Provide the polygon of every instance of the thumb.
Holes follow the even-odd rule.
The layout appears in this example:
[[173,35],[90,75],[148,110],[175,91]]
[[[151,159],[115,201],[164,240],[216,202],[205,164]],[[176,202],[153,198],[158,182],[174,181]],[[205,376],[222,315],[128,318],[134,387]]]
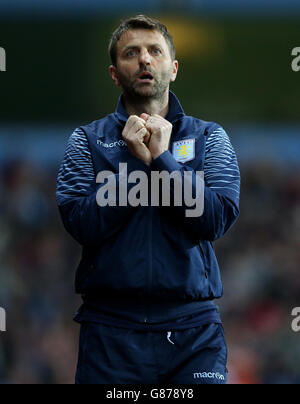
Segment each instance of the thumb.
[[141,118],[146,121],[149,119],[150,115],[146,113],[142,113],[140,116],[140,118]]

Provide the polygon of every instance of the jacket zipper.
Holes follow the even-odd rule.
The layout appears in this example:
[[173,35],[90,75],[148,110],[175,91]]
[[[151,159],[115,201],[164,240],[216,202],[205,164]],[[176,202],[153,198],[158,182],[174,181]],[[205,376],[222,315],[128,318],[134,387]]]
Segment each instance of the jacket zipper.
[[207,279],[208,277],[208,272],[206,268],[206,264],[205,255],[200,241],[198,245],[199,247],[200,253],[202,258],[204,269],[204,274]]
[[149,319],[148,302],[150,298],[152,289],[153,268],[152,259],[152,247],[153,227],[153,209],[150,205],[150,216],[148,232],[149,242],[149,254],[148,261],[149,263],[147,277],[147,292],[146,296],[147,300],[145,317],[144,318],[143,323],[147,323]]

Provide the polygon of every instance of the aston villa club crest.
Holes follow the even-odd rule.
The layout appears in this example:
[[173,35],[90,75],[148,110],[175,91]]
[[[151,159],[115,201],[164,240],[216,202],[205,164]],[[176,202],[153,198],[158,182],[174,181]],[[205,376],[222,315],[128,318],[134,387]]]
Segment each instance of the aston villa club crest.
[[173,143],[173,155],[176,161],[179,162],[184,163],[188,161],[193,160],[195,157],[195,140],[194,138],[192,139],[186,139],[179,141]]

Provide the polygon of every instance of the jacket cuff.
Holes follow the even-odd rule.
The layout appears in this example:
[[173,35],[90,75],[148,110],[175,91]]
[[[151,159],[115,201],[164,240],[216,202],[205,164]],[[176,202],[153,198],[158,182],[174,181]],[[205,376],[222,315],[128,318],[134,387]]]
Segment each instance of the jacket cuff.
[[150,167],[141,160],[137,158],[131,158],[126,162],[127,164],[127,170],[128,174],[132,172],[133,171],[143,171],[146,173],[150,172]]
[[177,162],[173,156],[170,151],[166,151],[152,161],[151,166],[150,166],[152,170],[156,170],[161,171],[165,170],[169,172],[170,173],[174,171],[179,171],[182,169],[182,165],[181,165]]

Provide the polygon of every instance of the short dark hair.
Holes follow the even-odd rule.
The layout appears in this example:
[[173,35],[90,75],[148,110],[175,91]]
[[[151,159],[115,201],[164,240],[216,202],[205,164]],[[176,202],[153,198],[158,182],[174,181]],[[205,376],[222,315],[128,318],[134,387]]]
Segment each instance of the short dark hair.
[[172,60],[176,59],[175,58],[175,48],[173,38],[169,32],[166,26],[159,21],[151,17],[146,16],[141,14],[130,18],[123,21],[120,25],[113,33],[110,40],[108,48],[112,64],[116,66],[117,60],[117,43],[120,39],[123,34],[129,30],[140,29],[144,29],[155,30],[161,33],[164,37],[169,47],[170,53]]

